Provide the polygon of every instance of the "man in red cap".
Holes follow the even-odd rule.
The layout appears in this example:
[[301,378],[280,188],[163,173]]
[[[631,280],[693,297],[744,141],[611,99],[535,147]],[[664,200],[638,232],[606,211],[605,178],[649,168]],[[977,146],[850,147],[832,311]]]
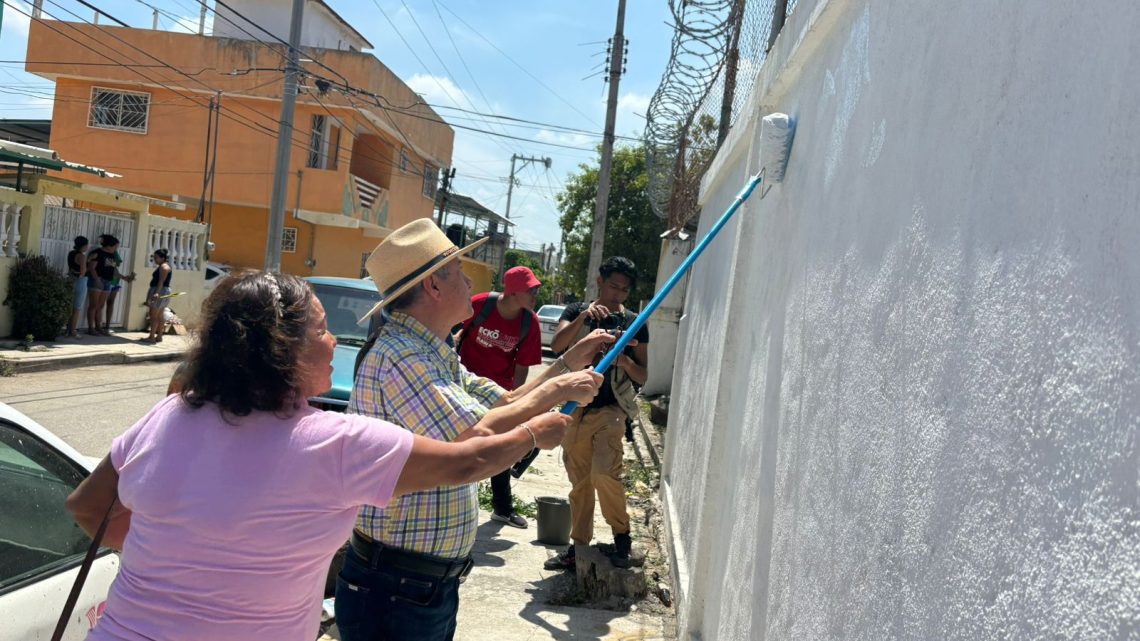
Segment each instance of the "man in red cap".
[[[530,269],[524,266],[516,266],[506,271],[503,277],[504,293],[493,292],[478,294],[471,298],[473,315],[464,322],[457,349],[462,364],[472,373],[489,378],[507,390],[513,390],[525,383],[530,366],[541,364],[541,334],[538,319],[534,311],[538,291],[541,283]],[[491,479],[493,511],[491,518],[517,528],[527,528],[527,521],[513,509],[509,470],[505,470]]]

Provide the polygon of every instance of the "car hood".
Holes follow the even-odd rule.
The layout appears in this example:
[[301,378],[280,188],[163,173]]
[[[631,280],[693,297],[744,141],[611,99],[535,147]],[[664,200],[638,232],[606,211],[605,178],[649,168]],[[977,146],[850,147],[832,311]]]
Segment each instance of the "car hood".
[[357,346],[342,345],[338,344],[335,349],[333,360],[332,388],[322,396],[334,399],[347,401],[353,385],[353,370],[359,349]]

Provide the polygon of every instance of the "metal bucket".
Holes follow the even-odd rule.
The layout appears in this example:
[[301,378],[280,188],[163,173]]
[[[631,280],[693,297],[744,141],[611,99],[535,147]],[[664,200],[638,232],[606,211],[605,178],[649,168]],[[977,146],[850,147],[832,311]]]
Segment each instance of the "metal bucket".
[[539,542],[551,545],[567,545],[570,539],[571,525],[571,512],[570,505],[567,499],[559,497],[537,497],[537,538]]

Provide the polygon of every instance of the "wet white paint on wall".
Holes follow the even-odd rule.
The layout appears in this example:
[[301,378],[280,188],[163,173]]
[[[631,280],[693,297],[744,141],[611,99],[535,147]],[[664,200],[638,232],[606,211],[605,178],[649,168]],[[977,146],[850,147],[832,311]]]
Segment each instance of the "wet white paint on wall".
[[[798,122],[786,180],[762,201],[749,203],[696,265],[687,294],[673,389],[664,491],[676,555],[679,624],[686,639],[1140,639],[1140,174],[1140,84],[1133,81],[1140,57],[1134,34],[1140,4],[838,2],[799,0],[785,31],[803,37],[778,40],[757,84],[753,117],[784,110]],[[702,235],[739,189],[757,161],[736,148],[704,184]],[[1057,48],[1058,42],[1086,43],[1097,55],[1070,55]],[[730,145],[754,145],[753,131],[730,139]]]

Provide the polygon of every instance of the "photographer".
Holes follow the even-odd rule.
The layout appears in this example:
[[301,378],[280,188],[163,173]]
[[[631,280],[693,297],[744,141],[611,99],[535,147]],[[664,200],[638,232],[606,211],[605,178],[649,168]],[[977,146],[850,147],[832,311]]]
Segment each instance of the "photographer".
[[[621,474],[625,420],[637,417],[636,390],[647,378],[649,331],[643,326],[635,336],[635,344],[625,350],[608,370],[598,394],[591,403],[574,411],[562,443],[564,464],[572,487],[569,497],[572,515],[571,545],[565,553],[549,560],[546,569],[574,569],[576,564],[575,544],[589,545],[592,539],[595,490],[604,518],[613,531],[615,552],[610,561],[617,567],[629,568],[631,547],[630,526]],[[551,345],[554,352],[560,352],[594,329],[601,328],[617,334],[628,328],[637,316],[623,306],[637,279],[636,265],[624,257],[611,257],[602,262],[597,279],[599,291],[598,299],[590,303],[573,303],[564,310]]]

